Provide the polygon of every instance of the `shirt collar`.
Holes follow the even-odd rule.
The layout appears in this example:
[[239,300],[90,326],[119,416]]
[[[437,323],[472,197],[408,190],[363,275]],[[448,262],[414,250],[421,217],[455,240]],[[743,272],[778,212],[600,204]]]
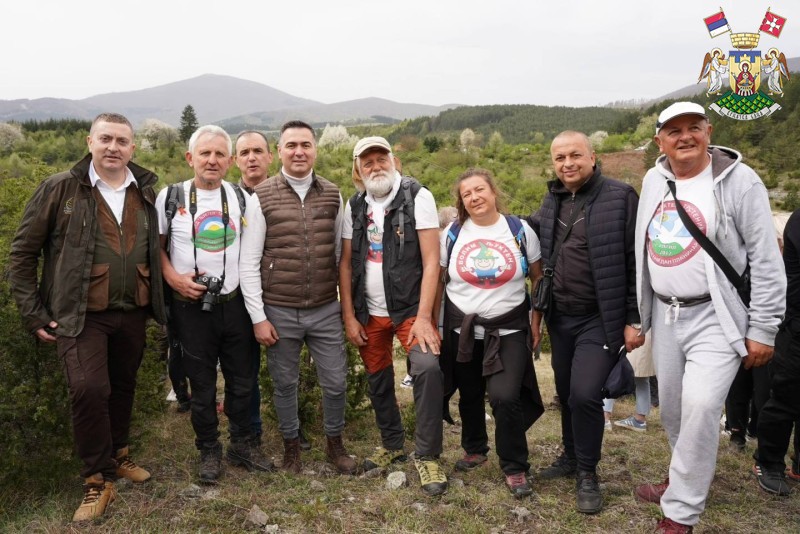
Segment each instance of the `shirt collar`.
[[[89,177],[92,187],[97,186],[97,182],[102,180],[101,179],[94,166],[93,162],[90,162],[89,171]],[[119,189],[125,189],[132,183],[138,187],[138,184],[135,179],[130,169],[126,167],[126,177],[125,181]],[[106,186],[105,182],[103,182]]]

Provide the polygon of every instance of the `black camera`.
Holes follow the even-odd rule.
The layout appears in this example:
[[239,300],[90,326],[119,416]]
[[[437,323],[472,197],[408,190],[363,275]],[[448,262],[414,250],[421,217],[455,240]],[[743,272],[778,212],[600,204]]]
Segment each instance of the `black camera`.
[[205,312],[211,312],[223,287],[223,280],[216,277],[202,275],[204,276],[196,276],[194,280],[197,283],[205,286],[207,290],[203,295],[201,301],[201,310]]

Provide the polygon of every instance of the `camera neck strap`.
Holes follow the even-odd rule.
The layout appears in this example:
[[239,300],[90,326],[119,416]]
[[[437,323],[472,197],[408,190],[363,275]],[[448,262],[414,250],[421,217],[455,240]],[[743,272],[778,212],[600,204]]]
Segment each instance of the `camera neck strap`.
[[[227,238],[227,230],[230,218],[229,209],[225,187],[223,182],[220,187],[222,213],[223,233],[222,250],[223,248],[223,269],[220,278],[223,285],[225,280],[226,264]],[[193,180],[190,187],[189,209],[192,220],[192,226],[191,224],[195,276],[199,276],[199,270],[197,264],[197,251],[196,238],[195,215],[197,211],[197,189]]]

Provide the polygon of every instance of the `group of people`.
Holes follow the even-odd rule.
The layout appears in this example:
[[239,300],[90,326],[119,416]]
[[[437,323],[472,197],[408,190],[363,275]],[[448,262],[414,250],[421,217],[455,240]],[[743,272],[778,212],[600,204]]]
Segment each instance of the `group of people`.
[[[183,370],[191,385],[191,415],[202,483],[214,483],[221,476],[223,454],[216,405],[217,364],[225,380],[224,409],[231,439],[224,455],[229,464],[263,472],[276,468],[262,451],[258,375],[263,344],[274,389],[273,401],[284,446],[281,469],[297,475],[302,467],[297,393],[301,348],[307,345],[321,386],[326,456],[338,472],[351,475],[360,467],[344,445],[346,377],[345,336],[361,353],[381,443],[360,464],[366,471],[408,460],[405,432],[395,394],[393,343],[395,336],[408,356],[416,414],[413,459],[424,494],[445,493],[448,480],[440,461],[447,401],[457,390],[463,452],[454,469],[466,471],[485,465],[490,447],[483,402],[487,394],[495,421],[494,445],[507,488],[518,499],[532,493],[527,431],[544,411],[532,358],[545,322],[552,344],[552,365],[561,406],[562,452],[537,478],[574,477],[579,512],[598,513],[604,505],[597,472],[604,430],[602,386],[621,354],[650,343],[658,379],[661,415],[673,455],[665,481],[635,488],[637,498],[662,504],[661,532],[690,532],[702,513],[714,472],[719,434],[716,425],[738,368],[760,367],[770,360],[780,326],[771,396],[760,416],[756,472],[762,488],[784,495],[783,460],[797,409],[792,321],[785,320],[786,276],[773,231],[766,188],[735,150],[710,145],[712,127],[701,105],[680,101],[659,114],[654,140],[662,154],[645,177],[640,198],[631,186],[602,174],[586,134],[568,130],[555,137],[550,150],[555,175],[539,210],[525,218],[504,213],[502,194],[489,170],[469,168],[454,183],[455,219],[441,230],[433,194],[415,179],[398,172],[399,162],[386,138],[366,136],[354,145],[352,175],[357,192],[345,202],[336,185],[315,173],[316,139],[312,126],[298,120],[282,126],[277,144],[280,172],[268,178],[273,152],[261,132],[243,132],[235,142],[219,126],[201,126],[191,137],[185,159],[195,175],[154,195],[155,175],[131,162],[134,148],[133,127],[122,115],[98,115],[87,138],[90,153],[71,170],[44,180],[28,204],[11,248],[10,282],[26,327],[42,341],[56,343],[69,388],[76,448],[83,463],[84,497],[72,520],[98,518],[114,498],[113,481],[121,476],[141,483],[151,476],[130,458],[128,434],[136,373],[142,357],[146,317],[165,323],[182,351]],[[687,216],[749,282],[746,297],[687,228]],[[796,217],[786,227],[790,318],[798,272]],[[234,161],[243,175],[238,185],[224,180]],[[39,255],[45,257],[40,281],[37,274]]]

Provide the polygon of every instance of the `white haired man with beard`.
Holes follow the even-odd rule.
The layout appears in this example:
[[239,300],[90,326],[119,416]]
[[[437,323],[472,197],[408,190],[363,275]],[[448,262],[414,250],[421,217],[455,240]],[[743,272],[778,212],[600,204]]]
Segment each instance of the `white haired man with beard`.
[[437,209],[432,194],[415,180],[399,174],[389,143],[382,137],[369,137],[359,140],[354,149],[353,179],[358,191],[345,206],[339,279],[343,318],[348,339],[358,347],[367,372],[370,397],[383,444],[363,462],[366,470],[405,460],[404,430],[395,394],[392,342],[395,335],[408,354],[416,409],[415,460],[423,493],[436,496],[447,490],[447,479],[437,460],[442,450],[442,419],[443,375],[439,367],[440,339],[432,313],[436,290],[439,258],[439,226]]

